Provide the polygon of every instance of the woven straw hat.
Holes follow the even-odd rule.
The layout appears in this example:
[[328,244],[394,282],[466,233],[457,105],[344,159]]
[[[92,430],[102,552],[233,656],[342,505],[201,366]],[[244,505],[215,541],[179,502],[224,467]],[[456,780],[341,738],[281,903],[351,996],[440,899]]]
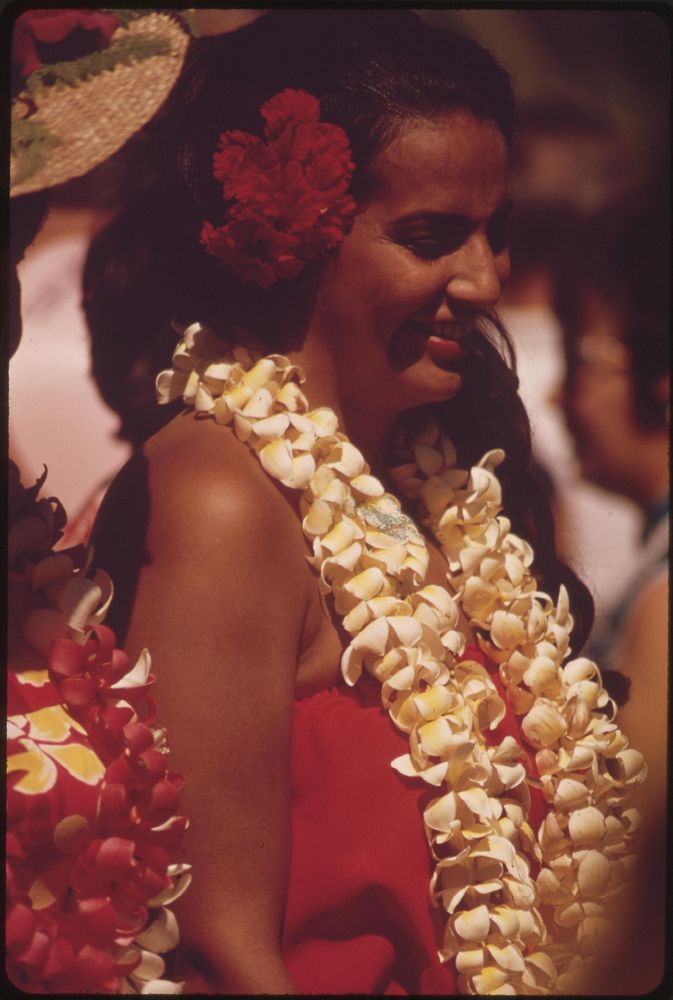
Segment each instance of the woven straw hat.
[[[119,150],[133,134],[151,119],[167,97],[182,68],[192,22],[186,12],[120,10],[107,12],[120,22],[100,51],[77,59],[41,66],[27,76],[23,89],[13,101],[11,115],[12,147],[10,157],[10,192],[12,196],[38,191],[83,175]],[[85,12],[54,10],[52,14],[79,15],[86,16]],[[39,12],[47,19],[51,12]]]

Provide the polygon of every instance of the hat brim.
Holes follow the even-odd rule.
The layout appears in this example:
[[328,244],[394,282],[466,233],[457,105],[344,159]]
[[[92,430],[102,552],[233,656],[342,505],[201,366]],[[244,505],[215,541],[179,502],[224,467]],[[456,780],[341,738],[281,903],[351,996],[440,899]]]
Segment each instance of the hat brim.
[[26,120],[50,138],[44,154],[33,157],[28,165],[22,156],[10,155],[10,195],[14,196],[46,189],[83,175],[115,153],[154,116],[169,94],[181,71],[189,39],[188,33],[168,14],[153,12],[115,30],[110,47],[132,35],[164,40],[165,52],[113,66],[72,86],[42,88],[32,98],[36,109]]

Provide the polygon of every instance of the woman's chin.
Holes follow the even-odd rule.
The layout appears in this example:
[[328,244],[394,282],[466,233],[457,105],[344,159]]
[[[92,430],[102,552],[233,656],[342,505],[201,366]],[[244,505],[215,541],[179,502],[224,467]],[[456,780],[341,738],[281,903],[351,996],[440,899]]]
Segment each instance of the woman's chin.
[[450,369],[440,365],[425,355],[396,378],[400,388],[400,397],[404,396],[413,397],[414,401],[408,405],[417,405],[444,401],[453,398],[461,391],[463,384],[462,374],[454,368]]
[[389,345],[388,354],[389,363],[395,374],[395,381],[399,386],[401,395],[414,395],[414,406],[424,402],[436,402],[451,398],[459,392],[462,386],[462,376],[459,370],[460,358],[446,351],[434,350],[428,338],[423,336],[412,326],[404,326],[399,328]]

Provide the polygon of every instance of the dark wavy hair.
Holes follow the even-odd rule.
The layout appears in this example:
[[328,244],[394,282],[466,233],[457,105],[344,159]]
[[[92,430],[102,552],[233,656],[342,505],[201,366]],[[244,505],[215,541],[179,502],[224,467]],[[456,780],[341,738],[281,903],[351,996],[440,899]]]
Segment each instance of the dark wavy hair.
[[[234,128],[260,134],[260,105],[288,86],[312,92],[320,101],[322,119],[340,125],[348,135],[356,167],[352,190],[361,205],[370,196],[374,181],[371,167],[375,156],[410,118],[431,119],[462,111],[495,124],[510,144],[515,106],[509,76],[485,49],[466,37],[431,26],[410,10],[339,9],[273,10],[237,32],[192,41],[181,78],[170,100],[147,133],[157,152],[157,183],[142,199],[143,230],[149,231],[165,276],[166,310],[181,321],[246,320],[271,350],[288,349],[277,321],[309,294],[324,265],[308,265],[300,277],[262,290],[236,282],[198,244],[203,219],[219,222],[223,211],[221,188],[212,175],[212,158],[222,131]],[[500,468],[505,510],[516,532],[530,539],[536,551],[535,571],[541,584],[554,595],[563,583],[569,591],[576,625],[571,639],[576,653],[585,641],[594,615],[590,592],[556,554],[553,522],[543,485],[533,473],[528,419],[518,394],[511,342],[494,316],[479,333],[465,371],[464,390],[454,399],[434,409],[440,422],[458,443],[461,460],[470,463],[488,448],[503,447],[508,457]],[[131,205],[127,214],[132,218],[138,207]]]
[[149,196],[158,205],[157,220],[161,225],[162,206],[171,206],[164,220],[166,256],[171,272],[182,277],[173,290],[173,312],[178,319],[193,319],[195,304],[204,315],[238,317],[257,326],[261,338],[269,328],[268,319],[291,310],[300,290],[308,291],[319,277],[321,265],[308,266],[296,282],[281,282],[262,292],[229,276],[215,259],[205,254],[198,240],[204,219],[218,224],[223,214],[222,186],[213,178],[213,157],[221,133],[229,128],[260,135],[262,124],[260,107],[273,95],[288,87],[309,91],[319,99],[322,118],[342,127],[348,136],[356,168],[350,189],[361,205],[368,199],[373,181],[370,168],[375,155],[410,118],[435,118],[453,111],[469,111],[481,119],[493,120],[509,142],[513,126],[513,97],[508,75],[479,44],[449,31],[432,28],[413,12],[404,10],[288,9],[269,12],[236,32],[192,41],[182,75],[163,113],[155,119],[147,133],[152,137],[159,163],[158,185]]

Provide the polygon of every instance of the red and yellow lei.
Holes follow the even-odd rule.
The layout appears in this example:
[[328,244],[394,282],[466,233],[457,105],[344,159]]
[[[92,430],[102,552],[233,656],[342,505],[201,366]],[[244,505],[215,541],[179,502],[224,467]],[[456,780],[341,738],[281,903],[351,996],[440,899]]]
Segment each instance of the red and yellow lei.
[[165,733],[156,724],[149,654],[144,650],[134,666],[116,645],[114,632],[102,623],[113,594],[106,574],[89,570],[90,554],[83,548],[56,552],[52,549],[66,520],[61,505],[52,498],[37,499],[44,476],[28,491],[21,486],[16,468],[10,463],[8,723],[6,950],[8,975],[16,986],[29,992],[181,993],[181,986],[166,979],[162,954],[177,945],[178,927],[169,906],[190,884],[189,866],[172,861],[186,827],[186,819],[176,814],[182,780],[168,769]]

